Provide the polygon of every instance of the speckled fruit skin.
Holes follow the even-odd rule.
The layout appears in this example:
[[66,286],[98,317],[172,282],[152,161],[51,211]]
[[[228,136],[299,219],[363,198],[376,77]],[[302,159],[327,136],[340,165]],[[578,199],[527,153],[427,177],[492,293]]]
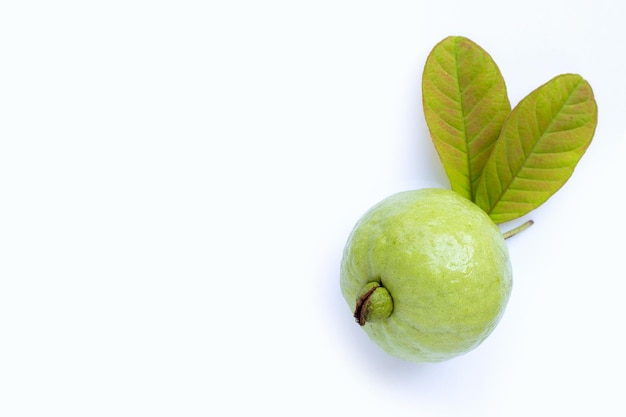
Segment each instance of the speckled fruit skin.
[[451,190],[428,188],[398,193],[387,198],[370,209],[357,223],[348,239],[342,258],[340,283],[342,294],[353,312],[362,287],[374,280],[387,289],[393,301],[393,309],[388,318],[367,323],[362,327],[373,341],[390,354],[412,362],[440,362],[468,352],[479,345],[492,331],[499,321],[510,296],[512,285],[512,274],[508,251],[502,234],[494,222],[476,205]]

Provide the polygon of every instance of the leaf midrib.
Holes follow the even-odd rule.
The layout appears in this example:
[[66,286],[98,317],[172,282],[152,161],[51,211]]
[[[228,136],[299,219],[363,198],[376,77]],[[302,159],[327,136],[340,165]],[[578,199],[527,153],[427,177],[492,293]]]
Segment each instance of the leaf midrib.
[[462,119],[462,125],[463,129],[462,133],[465,144],[465,153],[467,164],[468,193],[471,200],[473,200],[475,195],[474,184],[474,179],[472,173],[472,159],[470,155],[470,146],[467,127],[467,118],[465,113],[465,109],[463,95],[464,91],[462,88],[460,80],[459,59],[459,45],[461,41],[458,38],[454,45],[454,52],[455,56],[454,63],[455,75],[459,97],[459,103]]
[[454,62],[455,76],[459,98],[459,103],[462,120],[462,127],[463,131],[461,132],[463,136],[465,144],[465,153],[467,164],[468,192],[471,199],[473,199],[474,192],[473,187],[472,170],[472,166],[469,149],[469,144],[467,134],[467,125],[463,100],[463,90],[460,82],[459,59],[459,47],[460,39],[457,38],[454,44]]
[[[530,157],[541,140],[550,129],[554,123],[557,117],[567,105],[573,94],[584,81],[581,77],[574,87],[573,87],[565,100],[550,122],[540,134],[532,147],[531,151],[526,154],[524,159],[516,171],[514,175],[511,175],[511,179],[505,187],[501,187],[502,191],[487,213],[491,215],[496,207],[508,191],[515,180],[523,169]],[[536,100],[539,95],[539,94],[534,98],[536,105]],[[523,140],[519,137],[520,142]],[[507,146],[506,141],[504,146]],[[502,182],[500,182],[501,186],[502,186]]]

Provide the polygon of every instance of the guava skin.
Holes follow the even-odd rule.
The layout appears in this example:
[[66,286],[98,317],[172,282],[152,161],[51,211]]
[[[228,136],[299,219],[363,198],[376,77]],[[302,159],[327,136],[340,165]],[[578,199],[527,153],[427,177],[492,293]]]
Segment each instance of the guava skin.
[[512,272],[507,246],[500,230],[484,211],[467,199],[450,190],[429,188],[402,192],[388,197],[370,209],[356,224],[348,239],[342,258],[340,283],[342,294],[353,312],[365,286],[374,281],[386,289],[391,297],[393,306],[388,317],[365,322],[362,327],[372,340],[388,353],[411,362],[440,362],[468,352],[478,346],[493,330],[501,318],[512,289]]

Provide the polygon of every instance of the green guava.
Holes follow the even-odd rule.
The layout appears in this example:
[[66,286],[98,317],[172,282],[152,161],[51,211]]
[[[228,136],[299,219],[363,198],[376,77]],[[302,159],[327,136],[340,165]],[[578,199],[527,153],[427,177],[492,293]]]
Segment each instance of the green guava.
[[499,321],[510,296],[512,285],[512,271],[507,247],[501,231],[485,212],[469,200],[450,190],[427,188],[398,193],[385,199],[373,207],[357,222],[348,239],[341,263],[340,285],[342,293],[357,321],[372,340],[388,353],[411,362],[440,362],[468,352],[478,346],[493,330]]

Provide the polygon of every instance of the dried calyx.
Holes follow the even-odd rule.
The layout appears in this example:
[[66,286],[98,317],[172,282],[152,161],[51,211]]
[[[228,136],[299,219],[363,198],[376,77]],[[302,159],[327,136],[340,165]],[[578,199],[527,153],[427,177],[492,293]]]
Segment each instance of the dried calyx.
[[361,290],[357,299],[354,315],[355,320],[362,326],[367,322],[370,322],[384,319],[390,316],[393,310],[393,300],[388,290],[375,280],[366,284]]

